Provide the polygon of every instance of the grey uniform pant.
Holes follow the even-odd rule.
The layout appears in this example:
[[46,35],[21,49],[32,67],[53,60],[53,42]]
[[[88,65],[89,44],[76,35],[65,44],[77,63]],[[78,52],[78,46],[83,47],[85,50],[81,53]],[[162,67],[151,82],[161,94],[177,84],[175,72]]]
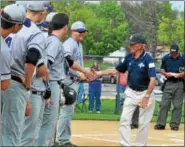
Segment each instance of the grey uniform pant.
[[11,80],[11,83],[9,88],[7,91],[3,92],[2,105],[3,106],[2,111],[2,146],[20,146],[22,134],[24,123],[25,117],[26,101],[29,96],[24,86],[20,83],[13,80]]
[[[59,144],[59,145],[63,145],[64,144],[70,142],[71,132],[71,121],[73,117],[75,107],[76,103],[72,104],[74,105],[65,105],[61,106],[60,110],[59,119],[59,124],[57,132],[57,140]],[[73,87],[77,92],[78,94],[78,90],[80,85],[78,82],[74,82],[72,86],[73,86]]]
[[38,141],[37,145],[40,146],[49,146],[51,143],[54,136],[54,134],[56,126],[58,116],[59,100],[61,91],[60,86],[57,81],[50,81],[49,84],[50,84],[51,92],[51,97],[53,101],[53,104],[48,104],[46,103],[43,116],[42,124],[40,129]]
[[170,127],[179,127],[181,118],[182,107],[183,103],[183,93],[184,95],[183,86],[183,82],[181,81],[175,83],[170,81],[167,81],[167,82],[164,89],[163,94],[162,100],[160,104],[160,110],[158,118],[157,123],[158,124],[165,126],[166,125],[166,121],[168,114],[169,109],[169,105],[173,104],[173,108],[171,120],[170,125]]
[[30,116],[25,119],[22,137],[21,144],[21,146],[35,146],[37,145],[38,135],[42,122],[43,115],[45,106],[45,101],[42,97],[41,95],[31,94],[30,98],[30,102],[32,107],[32,112]]
[[[128,87],[127,88],[125,92],[126,98],[124,104],[123,110],[120,121],[120,142],[122,146],[131,146],[131,126],[130,128],[131,123],[131,119],[135,110],[137,107],[139,103],[145,95],[146,93],[146,91],[138,92],[133,90]],[[153,115],[155,103],[155,100],[152,93],[152,95],[150,97],[148,107],[144,109],[141,109],[140,107],[139,113],[139,128],[136,140],[136,146],[146,146],[147,144],[149,127],[150,123],[151,120]]]

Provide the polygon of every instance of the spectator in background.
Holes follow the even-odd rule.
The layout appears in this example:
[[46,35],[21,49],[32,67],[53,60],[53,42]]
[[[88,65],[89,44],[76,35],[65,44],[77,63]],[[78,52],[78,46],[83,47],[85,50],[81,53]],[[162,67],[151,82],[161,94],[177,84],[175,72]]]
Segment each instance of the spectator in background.
[[[101,93],[101,88],[102,86],[101,77],[97,77],[94,81],[89,82],[89,112],[92,112],[94,108],[94,101],[96,98],[96,113],[100,113],[101,105],[101,99],[100,101]],[[97,71],[101,70],[100,69],[99,65],[97,64],[99,63],[93,63],[95,64],[91,67],[91,71],[93,69]]]
[[78,103],[82,103],[84,92],[85,94],[84,84],[82,83],[80,83],[78,95],[77,100]]

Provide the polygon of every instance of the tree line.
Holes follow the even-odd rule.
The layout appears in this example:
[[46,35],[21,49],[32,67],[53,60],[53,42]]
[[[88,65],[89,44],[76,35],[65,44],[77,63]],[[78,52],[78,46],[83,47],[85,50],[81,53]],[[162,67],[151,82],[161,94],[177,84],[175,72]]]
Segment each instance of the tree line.
[[[90,3],[86,1],[82,0],[72,0],[68,1],[64,1],[53,1],[52,5],[55,11],[68,14],[70,18],[70,24],[77,20],[83,21],[86,25],[88,29],[88,33],[86,38],[83,43],[84,50],[84,54],[89,55],[107,55],[112,52],[119,49],[122,46],[127,48],[127,45],[123,43],[125,39],[129,38],[130,35],[134,33],[141,33],[146,36],[147,42],[147,50],[151,52],[155,57],[157,50],[158,46],[169,46],[173,43],[178,44],[184,53],[184,11],[172,10],[172,4],[168,1],[124,1],[108,0],[110,1],[102,0],[99,4]],[[9,3],[6,1],[1,1],[1,7],[3,7]]]

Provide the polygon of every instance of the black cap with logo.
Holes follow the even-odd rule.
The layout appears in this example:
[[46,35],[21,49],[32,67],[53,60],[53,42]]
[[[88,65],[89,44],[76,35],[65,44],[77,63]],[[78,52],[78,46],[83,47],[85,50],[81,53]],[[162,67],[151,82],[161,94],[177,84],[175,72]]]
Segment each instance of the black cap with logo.
[[176,55],[177,54],[179,50],[179,46],[175,44],[173,44],[172,46],[171,44],[170,51],[171,56],[172,55]]
[[137,33],[132,35],[131,35],[129,40],[126,40],[125,43],[132,45],[140,43],[142,44],[146,44],[146,40],[145,39],[141,34]]

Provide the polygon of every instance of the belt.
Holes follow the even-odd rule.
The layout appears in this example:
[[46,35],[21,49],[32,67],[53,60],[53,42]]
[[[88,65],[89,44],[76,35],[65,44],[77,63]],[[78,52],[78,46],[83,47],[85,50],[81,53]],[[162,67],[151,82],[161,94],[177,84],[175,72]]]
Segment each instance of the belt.
[[50,82],[57,82],[59,86],[60,84],[61,86],[61,81],[54,80],[50,80]]
[[21,78],[20,78],[16,76],[12,75],[11,78],[11,79],[20,83],[23,84],[23,82],[22,82]]
[[31,91],[32,94],[43,96],[45,95],[45,92],[41,91]]
[[77,77],[71,77],[69,78],[73,81],[80,82],[80,79]]
[[135,87],[129,86],[132,90],[139,91],[139,92],[144,91],[148,88],[146,87]]
[[167,79],[167,81],[169,81],[173,83],[181,82],[185,81],[181,78],[179,79],[175,79],[174,78],[170,79]]

